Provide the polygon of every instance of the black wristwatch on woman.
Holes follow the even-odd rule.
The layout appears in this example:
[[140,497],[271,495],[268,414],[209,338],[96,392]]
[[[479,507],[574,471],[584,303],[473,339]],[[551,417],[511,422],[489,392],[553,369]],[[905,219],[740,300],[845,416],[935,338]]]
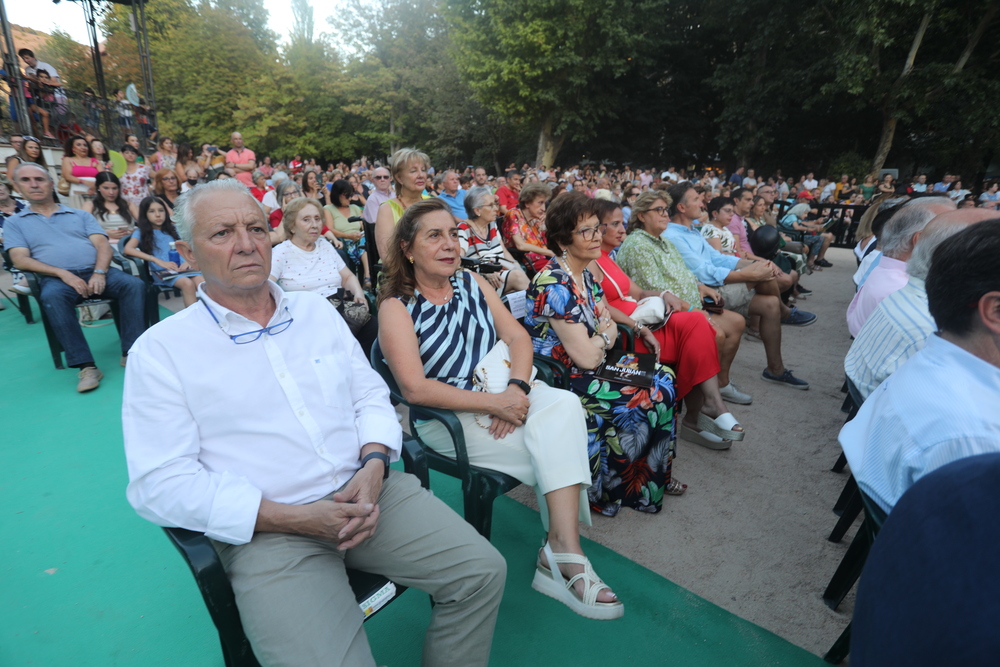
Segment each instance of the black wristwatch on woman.
[[531,388],[530,384],[522,380],[513,378],[508,381],[508,385],[515,385],[522,389],[526,395],[530,394]]

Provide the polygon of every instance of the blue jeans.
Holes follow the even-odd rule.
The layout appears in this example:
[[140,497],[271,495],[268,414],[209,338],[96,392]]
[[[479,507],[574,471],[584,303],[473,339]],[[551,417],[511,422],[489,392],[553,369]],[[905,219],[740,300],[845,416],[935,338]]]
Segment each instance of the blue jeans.
[[[58,278],[40,275],[40,301],[50,325],[65,352],[67,366],[78,367],[85,364],[93,364],[93,357],[77,318],[76,306],[85,300],[75,290]],[[95,298],[112,298],[118,301],[121,347],[125,355],[145,329],[145,287],[139,279],[114,268],[109,268],[104,292]],[[71,271],[85,281],[89,281],[93,271]]]

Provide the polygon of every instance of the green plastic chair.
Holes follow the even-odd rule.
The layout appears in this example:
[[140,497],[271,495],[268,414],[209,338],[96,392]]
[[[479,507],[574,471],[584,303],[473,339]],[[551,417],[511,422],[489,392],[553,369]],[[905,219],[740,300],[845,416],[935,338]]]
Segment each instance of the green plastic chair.
[[[464,504],[464,517],[480,534],[489,540],[491,531],[493,504],[495,498],[506,493],[520,485],[516,478],[497,471],[470,465],[462,426],[454,412],[450,410],[414,405],[406,401],[381,352],[380,345],[376,342],[371,351],[371,364],[388,385],[392,398],[409,408],[410,432],[422,448],[429,468],[461,480]],[[439,454],[420,439],[415,428],[416,420],[436,420],[444,426],[452,440],[456,454],[455,459]],[[552,386],[554,379],[549,365],[538,366],[538,379]]]

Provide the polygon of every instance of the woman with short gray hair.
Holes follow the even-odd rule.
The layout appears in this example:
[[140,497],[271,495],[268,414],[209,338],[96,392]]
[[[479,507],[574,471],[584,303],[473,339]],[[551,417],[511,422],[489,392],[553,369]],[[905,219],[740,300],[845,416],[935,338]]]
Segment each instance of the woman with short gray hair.
[[467,219],[458,223],[460,252],[463,256],[503,266],[503,271],[482,274],[499,295],[527,289],[529,281],[527,276],[504,245],[496,223],[497,199],[489,187],[479,186],[469,190],[464,201]]

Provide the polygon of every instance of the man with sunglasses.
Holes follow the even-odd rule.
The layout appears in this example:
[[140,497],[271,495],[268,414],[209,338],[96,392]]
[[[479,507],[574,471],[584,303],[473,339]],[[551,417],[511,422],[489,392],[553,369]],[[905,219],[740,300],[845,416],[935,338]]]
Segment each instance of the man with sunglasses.
[[236,180],[219,180],[198,186],[179,198],[175,211],[179,252],[203,273],[199,302],[152,327],[133,347],[124,384],[123,427],[130,482],[126,495],[139,514],[157,524],[203,532],[212,540],[233,587],[244,631],[260,664],[270,665],[375,665],[345,568],[381,573],[399,584],[429,592],[435,602],[423,652],[425,665],[487,665],[506,569],[502,556],[468,524],[408,474],[388,469],[401,450],[401,431],[384,382],[371,367],[344,321],[324,298],[307,291],[285,293],[271,281],[269,227],[259,204]]
[[395,192],[392,186],[392,182],[390,173],[388,169],[384,167],[378,167],[374,171],[371,177],[376,189],[370,193],[364,209],[362,213],[362,217],[365,222],[371,224],[375,224],[379,207],[386,201],[395,197]]

